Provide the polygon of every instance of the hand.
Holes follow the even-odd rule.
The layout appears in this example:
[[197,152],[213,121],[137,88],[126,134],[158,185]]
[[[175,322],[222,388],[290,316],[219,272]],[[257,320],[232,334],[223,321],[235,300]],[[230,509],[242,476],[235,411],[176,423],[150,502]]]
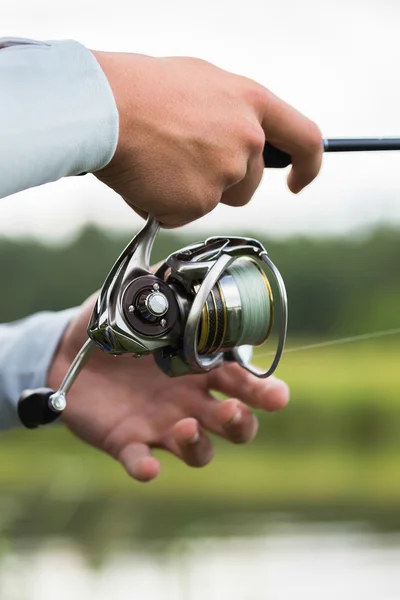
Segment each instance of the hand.
[[243,206],[250,200],[261,180],[264,168],[262,153],[266,139],[275,146],[291,155],[293,165],[288,180],[289,187],[295,194],[312,181],[319,172],[322,156],[322,138],[317,126],[256,82],[227,72],[199,59],[187,58],[154,58],[142,55],[98,52],[93,52],[108,79],[116,101],[120,119],[119,139],[115,154],[109,165],[94,174],[118,193],[142,216],[153,214],[165,228],[181,226],[210,212],[220,201],[231,206]]
[[[253,439],[257,431],[257,419],[247,406],[270,411],[280,410],[287,403],[289,394],[286,384],[272,377],[262,381],[235,364],[226,365],[207,374],[168,378],[156,365],[151,355],[138,360],[126,355],[117,357],[107,355],[96,349],[68,394],[68,405],[63,415],[63,420],[72,432],[86,442],[108,453],[121,463],[129,475],[140,481],[148,481],[156,478],[160,470],[160,463],[151,453],[151,448],[161,448],[170,452],[191,466],[198,467],[206,465],[213,457],[213,447],[206,430],[235,443],[246,443]],[[47,384],[56,390],[74,357],[86,338],[86,327],[95,301],[93,296],[82,307],[81,311],[67,329],[51,366]],[[225,401],[218,401],[210,391],[216,390],[232,397]]]

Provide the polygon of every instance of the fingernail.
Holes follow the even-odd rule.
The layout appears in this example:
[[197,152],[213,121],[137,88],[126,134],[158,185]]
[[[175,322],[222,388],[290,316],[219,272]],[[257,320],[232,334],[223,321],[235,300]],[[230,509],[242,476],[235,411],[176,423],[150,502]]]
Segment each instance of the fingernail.
[[200,434],[198,430],[197,430],[193,436],[189,438],[187,438],[186,443],[189,444],[193,444],[198,442],[200,438]]
[[226,423],[226,426],[228,426],[236,424],[241,420],[242,416],[242,411],[239,409],[237,409],[234,414],[232,418]]

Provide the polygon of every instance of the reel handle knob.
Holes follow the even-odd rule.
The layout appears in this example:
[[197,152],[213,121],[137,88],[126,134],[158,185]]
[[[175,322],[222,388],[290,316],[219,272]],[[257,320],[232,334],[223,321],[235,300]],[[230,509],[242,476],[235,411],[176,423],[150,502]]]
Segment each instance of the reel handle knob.
[[56,410],[55,408],[51,408],[51,399],[55,392],[53,389],[43,387],[32,390],[26,390],[22,393],[18,403],[17,412],[22,423],[26,428],[33,429],[39,427],[37,426],[48,424],[56,420],[61,414],[62,410]]

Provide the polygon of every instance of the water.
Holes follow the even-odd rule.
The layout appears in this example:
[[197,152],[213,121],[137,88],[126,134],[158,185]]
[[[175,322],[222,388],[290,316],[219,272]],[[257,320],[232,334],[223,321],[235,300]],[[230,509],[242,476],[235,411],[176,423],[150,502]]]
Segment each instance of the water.
[[150,551],[148,547],[138,548],[120,547],[107,556],[96,568],[73,542],[64,539],[44,541],[36,549],[8,552],[0,561],[0,600],[96,600],[161,600],[322,600],[398,600],[400,596],[400,534],[376,534],[359,525],[299,524],[281,522],[269,527],[267,532],[261,530],[257,536],[212,537],[186,538],[172,542],[160,552]]

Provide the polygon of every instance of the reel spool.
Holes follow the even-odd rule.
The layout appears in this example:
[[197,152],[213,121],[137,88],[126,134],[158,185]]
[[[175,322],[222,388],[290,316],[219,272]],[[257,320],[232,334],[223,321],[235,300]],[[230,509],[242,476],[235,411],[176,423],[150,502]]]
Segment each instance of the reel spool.
[[[283,351],[287,326],[287,301],[284,283],[279,272],[269,258],[265,249],[256,239],[235,237],[213,237],[203,242],[191,245],[170,255],[154,274],[150,269],[150,254],[160,225],[151,216],[144,227],[121,254],[106,279],[99,295],[88,326],[88,339],[76,357],[58,391],[43,388],[22,393],[18,408],[20,418],[25,427],[32,428],[54,421],[66,407],[66,394],[96,345],[108,354],[117,355],[129,353],[136,357],[152,353],[158,366],[171,377],[195,373],[204,373],[229,361],[235,361],[258,377],[267,377],[275,371]],[[265,268],[266,266],[277,287],[280,318],[279,337],[275,356],[268,370],[260,372],[251,366],[249,348],[263,344],[271,333],[274,314],[274,297]]]
[[[273,316],[273,299],[271,287],[266,275],[259,264],[246,256],[235,260],[213,287],[203,307],[199,324],[197,350],[200,355],[217,352],[245,344],[256,346],[260,345],[268,338],[272,328]],[[195,288],[196,294],[200,287],[199,283]]]
[[[204,242],[190,246],[171,255],[157,272],[158,276],[175,287],[180,285],[190,298],[183,318],[184,326],[183,334],[171,347],[165,347],[154,353],[156,361],[162,370],[170,376],[208,371],[230,360],[235,360],[248,370],[260,377],[267,377],[276,369],[284,346],[287,324],[287,303],[285,287],[279,272],[270,260],[263,246],[257,240],[235,237],[213,237]],[[274,303],[271,286],[263,267],[266,263],[278,287],[281,324],[277,353],[271,367],[263,373],[254,370],[249,364],[248,347],[261,345],[270,335],[273,323]]]

